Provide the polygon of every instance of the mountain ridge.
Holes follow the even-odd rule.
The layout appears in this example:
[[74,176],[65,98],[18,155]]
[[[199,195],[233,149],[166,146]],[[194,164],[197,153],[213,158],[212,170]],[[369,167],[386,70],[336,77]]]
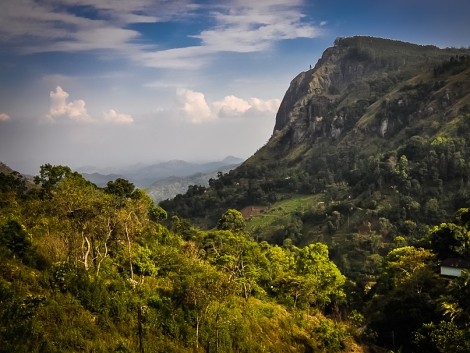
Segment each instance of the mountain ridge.
[[123,178],[133,183],[137,186],[143,188],[151,187],[156,181],[172,177],[188,177],[200,173],[206,173],[211,172],[216,169],[224,169],[242,163],[243,159],[232,156],[226,156],[223,160],[206,162],[189,162],[177,159],[148,165],[146,164],[116,169],[109,173],[103,174],[96,170],[92,169],[92,173],[86,171],[91,169],[84,167],[78,170],[85,178],[99,186],[105,186],[107,182],[119,178]]
[[205,187],[209,186],[211,179],[215,179],[221,173],[227,173],[231,170],[237,167],[240,163],[235,164],[231,164],[224,166],[219,166],[214,169],[189,175],[185,176],[172,176],[160,179],[144,189],[146,192],[152,199],[156,203],[164,200],[173,198],[177,195],[186,192],[190,186],[201,186]]
[[[337,38],[334,46],[327,49],[313,69],[299,74],[292,81],[283,99],[276,118],[273,134],[267,143],[235,170],[223,176],[212,186],[198,195],[180,195],[172,201],[161,204],[167,210],[191,219],[204,226],[212,227],[217,216],[230,206],[239,209],[252,205],[273,205],[296,194],[317,195],[328,202],[345,196],[354,207],[368,208],[369,203],[377,203],[382,207],[392,199],[398,203],[402,202],[386,191],[385,186],[396,187],[400,158],[404,158],[408,164],[408,183],[422,187],[420,196],[411,189],[403,192],[418,203],[425,204],[428,200],[427,193],[443,192],[439,185],[449,188],[458,182],[463,185],[468,179],[463,171],[458,174],[447,173],[444,168],[429,175],[435,153],[449,165],[454,165],[453,157],[437,149],[438,141],[458,149],[462,158],[467,159],[466,136],[470,138],[468,123],[470,108],[470,49],[446,49],[372,37]],[[442,205],[445,215],[454,212],[456,206],[469,201],[455,201],[459,195],[452,189],[448,192]],[[186,204],[199,205],[205,212],[184,211]],[[425,152],[417,153],[416,149],[428,152],[426,166],[422,165]],[[371,200],[375,192],[381,192],[382,198]],[[371,179],[370,167],[378,176]],[[304,225],[302,233],[311,232]],[[331,197],[328,190],[336,190]]]

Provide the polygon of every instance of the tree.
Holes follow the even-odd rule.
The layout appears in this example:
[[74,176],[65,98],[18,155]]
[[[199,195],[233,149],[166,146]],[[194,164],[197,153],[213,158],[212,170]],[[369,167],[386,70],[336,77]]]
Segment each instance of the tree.
[[46,164],[40,167],[39,175],[34,177],[34,183],[42,185],[43,195],[50,196],[52,189],[64,178],[73,173],[69,167],[60,165],[54,166],[56,165]]
[[369,327],[377,332],[380,344],[394,349],[401,346],[404,352],[409,352],[414,332],[420,328],[424,322],[432,321],[438,317],[437,313],[436,300],[440,295],[442,288],[439,277],[435,273],[435,255],[428,249],[405,246],[390,251],[385,258],[385,262],[383,266],[383,271],[372,291],[374,295],[374,299],[370,301],[366,316],[369,320]]
[[404,289],[417,291],[417,293],[421,292],[425,283],[434,273],[432,264],[434,263],[435,255],[429,250],[421,248],[416,248],[412,246],[403,247],[391,250],[385,258],[384,275],[387,276],[387,281],[392,288],[402,287]]
[[441,321],[437,323],[432,322],[424,324],[420,330],[415,334],[413,342],[417,350],[415,351],[434,353],[446,353],[450,352],[455,353],[466,353],[470,351],[470,331],[468,327],[462,328],[452,322]]
[[0,228],[0,243],[10,250],[13,254],[22,258],[23,258],[31,251],[32,247],[31,239],[24,226],[21,225],[18,221],[14,220],[10,220]]
[[[176,295],[180,297],[184,304],[189,310],[194,312],[196,333],[195,342],[196,350],[199,346],[201,325],[208,319],[209,313],[209,306],[214,305],[216,308],[214,320],[216,325],[220,319],[220,306],[226,299],[231,290],[227,276],[222,272],[218,271],[213,267],[199,260],[190,263],[191,266],[186,269],[190,271],[179,277],[176,289]],[[215,327],[216,331],[217,334],[217,327]]]
[[430,236],[431,236],[431,246],[438,254],[441,259],[452,257],[468,256],[470,251],[470,236],[465,227],[452,223],[441,223],[441,224],[432,228]]
[[329,304],[334,300],[342,299],[345,295],[342,288],[345,282],[345,278],[335,264],[329,260],[328,253],[328,249],[326,245],[321,243],[313,243],[303,248],[299,251],[296,263],[296,272],[305,278],[305,298],[309,304],[314,304],[322,308]]
[[242,214],[238,211],[234,209],[228,209],[222,216],[219,220],[217,226],[217,230],[228,230],[234,232],[241,232],[245,231],[245,227],[246,227],[244,218]]
[[327,245],[319,243],[313,243],[301,249],[297,249],[294,258],[294,263],[291,271],[283,272],[276,280],[273,285],[273,289],[281,300],[295,307],[306,308],[313,306],[322,309],[336,301],[342,300],[345,295],[342,288],[345,282],[345,278],[341,273],[334,263],[329,260]]
[[264,292],[262,288],[259,286],[258,281],[266,271],[268,261],[265,256],[261,251],[259,244],[252,240],[247,238],[244,234],[236,233],[226,230],[220,230],[209,232],[200,232],[198,240],[205,252],[207,259],[228,274],[228,278],[235,286],[246,300],[254,293]]
[[109,181],[104,189],[106,193],[125,198],[131,198],[134,196],[135,186],[134,184],[125,179],[121,178],[118,178],[114,181]]
[[168,216],[166,211],[162,208],[159,206],[152,204],[149,208],[149,216],[152,221],[157,222],[157,223],[167,219]]
[[[108,228],[112,225],[105,217],[106,211],[109,211],[110,201],[95,185],[87,181],[79,173],[74,173],[66,175],[61,182],[57,185],[52,199],[50,200],[53,212],[64,219],[63,223],[71,228],[65,227],[62,230],[62,236],[68,247],[68,255],[76,264],[81,263],[86,270],[100,262],[99,258],[106,255],[99,253],[105,249],[100,249],[100,242],[109,240],[112,230]],[[103,248],[107,247],[103,243]]]

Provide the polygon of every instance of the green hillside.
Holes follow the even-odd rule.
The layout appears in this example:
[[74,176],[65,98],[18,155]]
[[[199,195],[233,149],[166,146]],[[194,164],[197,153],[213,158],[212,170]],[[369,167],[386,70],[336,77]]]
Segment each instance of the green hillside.
[[[469,169],[470,99],[470,50],[446,49],[367,37],[339,38],[334,47],[327,49],[315,68],[301,74],[292,81],[278,112],[274,132],[269,142],[238,168],[212,181],[209,188],[190,187],[187,193],[160,204],[169,212],[192,220],[203,227],[213,227],[219,214],[231,206],[240,210],[247,207],[260,206],[275,209],[280,201],[310,194],[324,203],[325,213],[340,212],[342,221],[349,217],[348,231],[357,231],[365,221],[362,210],[386,218],[396,226],[398,232],[404,232],[403,223],[410,220],[418,224],[428,224],[451,217],[459,207],[468,206]],[[308,234],[317,233],[318,226],[328,223],[328,217],[312,221],[311,213],[317,212],[312,205],[296,211],[297,217],[310,219],[303,227],[302,238],[308,240]],[[271,229],[260,233],[264,240],[273,240]],[[275,242],[282,244],[282,240],[276,235]],[[438,210],[430,211],[436,202]],[[257,222],[255,217],[247,223]]]
[[[160,204],[171,214],[177,214],[207,228],[215,227],[217,214],[230,207],[242,211],[254,238],[274,244],[304,246],[316,241],[328,245],[331,258],[351,282],[351,306],[367,316],[367,326],[375,332],[380,345],[406,352],[418,351],[443,352],[447,349],[465,352],[468,346],[451,347],[441,342],[443,348],[436,348],[429,335],[436,334],[435,339],[447,329],[469,339],[468,323],[451,321],[450,316],[440,316],[445,310],[439,300],[444,298],[447,284],[438,278],[438,264],[445,260],[432,245],[431,239],[436,235],[436,225],[454,221],[459,209],[470,207],[470,49],[447,49],[368,37],[339,38],[333,47],[327,49],[314,69],[299,74],[291,83],[280,106],[271,140],[239,167],[210,182],[210,188],[189,188],[188,192]],[[405,263],[417,261],[424,267],[415,267],[423,287],[411,293],[401,286],[408,280],[400,279],[400,285],[383,282],[391,273],[387,266],[398,258]],[[447,234],[468,242],[468,233],[456,234],[453,227]],[[464,251],[454,256],[470,262],[470,255]],[[410,310],[415,310],[417,317],[406,319]],[[408,299],[410,305],[400,304]],[[393,331],[394,343],[390,338]]]
[[24,188],[22,179],[15,175],[0,173],[0,352],[306,352],[363,352],[363,346],[357,343],[356,324],[340,318],[339,310],[345,310],[346,298],[344,290],[345,278],[328,256],[328,248],[319,242],[303,248],[294,246],[282,247],[256,242],[247,231],[243,217],[238,211],[229,210],[220,216],[217,229],[205,231],[175,217],[168,221],[166,211],[154,204],[146,194],[124,179],[116,179],[100,189],[67,166],[42,165],[34,189]]

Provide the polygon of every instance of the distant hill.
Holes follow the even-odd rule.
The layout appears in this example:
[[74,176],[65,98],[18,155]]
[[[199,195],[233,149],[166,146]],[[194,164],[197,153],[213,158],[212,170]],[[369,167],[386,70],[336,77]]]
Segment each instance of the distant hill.
[[5,164],[1,162],[0,163],[0,173],[6,174],[10,174],[14,172],[14,170],[10,168],[10,167]]
[[116,180],[118,178],[126,178],[122,175],[118,174],[103,174],[95,172],[96,173],[91,173],[81,172],[80,174],[87,180],[94,183],[95,184],[100,187],[104,187],[110,181]]
[[216,163],[214,163],[216,168],[213,170],[203,173],[198,173],[188,176],[183,176],[181,177],[175,176],[159,179],[150,186],[145,189],[153,201],[157,203],[164,200],[173,198],[179,194],[183,194],[187,191],[189,186],[193,185],[209,187],[209,179],[216,179],[219,173],[227,173],[231,170],[237,167],[240,163],[229,165],[222,168]]
[[334,45],[326,50],[313,69],[301,73],[292,80],[277,113],[273,134],[268,143],[239,167],[217,179],[208,189],[191,192],[160,204],[168,211],[190,219],[206,227],[214,227],[219,216],[229,208],[243,209],[250,206],[264,206],[265,210],[248,222],[251,227],[263,226],[259,238],[281,242],[288,237],[299,243],[308,243],[313,240],[328,239],[328,243],[354,232],[381,230],[379,220],[392,225],[393,233],[410,234],[410,224],[418,228],[451,218],[458,207],[470,207],[470,60],[470,49],[441,49],[431,45],[426,46],[372,37],[337,38]]
[[115,170],[111,173],[102,174],[95,170],[91,173],[86,172],[92,168],[81,168],[79,171],[85,178],[99,186],[105,186],[107,182],[119,178],[123,178],[128,180],[133,183],[138,187],[142,188],[151,187],[157,181],[168,178],[174,177],[183,178],[194,175],[199,173],[203,174],[210,173],[219,169],[225,169],[230,166],[236,165],[242,163],[243,159],[230,156],[220,161],[200,163],[188,162],[181,160],[174,160],[148,165],[142,165],[132,166]]
[[26,189],[30,189],[36,187],[32,177],[27,175],[23,175],[16,171],[11,168],[7,165],[2,162],[0,162],[0,174],[4,174],[3,175],[12,177],[16,179],[22,183]]

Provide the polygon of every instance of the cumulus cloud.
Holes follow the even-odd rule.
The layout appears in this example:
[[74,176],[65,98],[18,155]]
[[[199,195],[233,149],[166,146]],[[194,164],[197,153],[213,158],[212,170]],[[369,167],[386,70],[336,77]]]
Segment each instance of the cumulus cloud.
[[107,112],[103,113],[104,119],[105,121],[113,123],[122,124],[131,124],[134,122],[134,118],[130,115],[116,112],[115,110],[111,109]]
[[74,121],[86,123],[92,122],[93,120],[90,116],[87,111],[85,102],[81,99],[75,100],[71,102],[68,102],[69,94],[65,91],[58,85],[55,90],[50,92],[50,107],[49,112],[46,117],[52,122],[59,118],[64,117],[68,118]]
[[0,122],[2,121],[6,121],[11,119],[9,115],[5,113],[0,113]]
[[182,110],[189,121],[193,123],[198,124],[214,120],[215,117],[212,113],[211,109],[207,103],[205,97],[203,93],[194,91],[187,89],[179,89],[177,92],[179,98],[183,104]]
[[193,123],[201,123],[213,121],[220,118],[241,117],[247,116],[250,113],[268,113],[275,114],[281,102],[279,99],[264,100],[257,98],[251,98],[247,100],[231,95],[225,97],[221,100],[215,101],[211,103],[207,102],[203,93],[186,89],[178,90],[178,95],[183,105],[182,110],[188,120]]
[[215,111],[220,115],[240,115],[244,113],[251,108],[251,105],[246,101],[242,99],[232,95],[226,96],[223,100],[214,102],[213,101],[212,105]]

